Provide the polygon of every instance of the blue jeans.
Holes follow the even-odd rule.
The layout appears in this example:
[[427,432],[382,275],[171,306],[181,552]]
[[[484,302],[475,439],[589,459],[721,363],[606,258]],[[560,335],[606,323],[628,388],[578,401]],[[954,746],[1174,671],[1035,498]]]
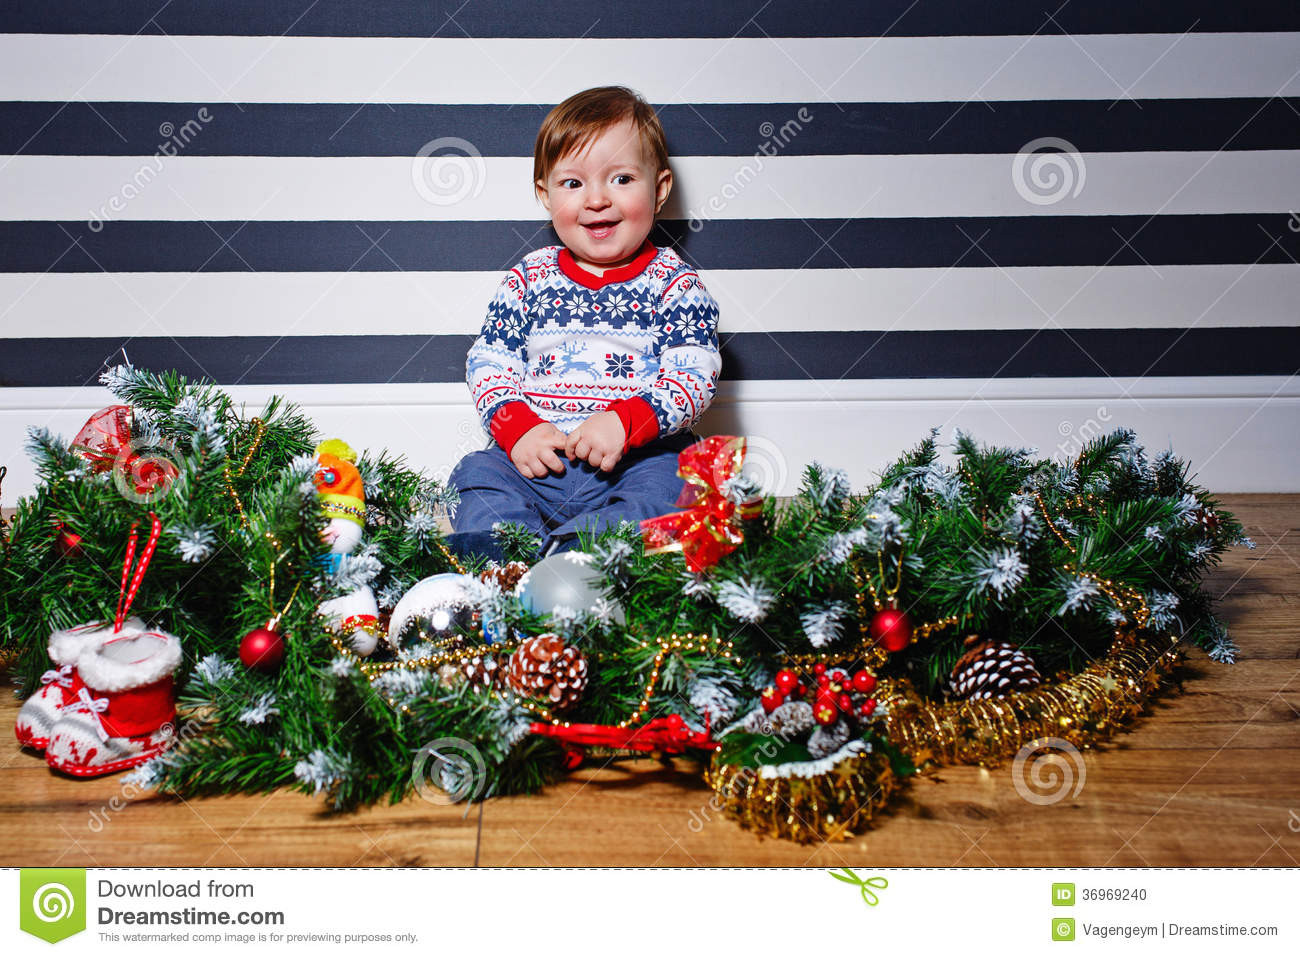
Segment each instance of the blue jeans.
[[501,447],[495,444],[462,457],[449,478],[449,484],[459,490],[460,502],[452,522],[454,533],[447,538],[448,547],[462,554],[478,554],[501,561],[501,551],[490,531],[497,522],[514,522],[529,528],[543,541],[539,554],[575,548],[579,531],[596,535],[624,521],[632,522],[673,511],[684,481],[677,475],[678,453],[697,439],[691,433],[680,433],[629,451],[610,472],[603,472],[585,462],[564,460],[565,472],[531,480],[522,476]]

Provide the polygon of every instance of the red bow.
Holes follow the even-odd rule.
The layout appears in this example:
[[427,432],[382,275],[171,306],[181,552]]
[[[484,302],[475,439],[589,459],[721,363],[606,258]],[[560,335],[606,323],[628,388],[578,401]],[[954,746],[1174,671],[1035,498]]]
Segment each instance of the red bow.
[[96,471],[105,471],[111,468],[124,447],[131,441],[132,423],[131,409],[125,405],[113,405],[100,410],[92,415],[73,439],[71,450],[80,454],[90,462]]
[[744,538],[738,519],[749,518],[761,511],[761,501],[757,500],[739,506],[726,495],[726,485],[740,474],[745,455],[745,437],[727,436],[712,436],[680,451],[678,473],[687,483],[676,505],[684,511],[642,520],[640,525],[648,554],[682,550],[688,569],[697,573],[717,563],[723,556],[736,549]]
[[164,455],[141,454],[132,447],[133,413],[128,405],[113,405],[94,413],[74,438],[70,448],[88,461],[97,473],[118,467],[134,487],[137,494],[146,495],[164,491],[179,474],[176,464]]

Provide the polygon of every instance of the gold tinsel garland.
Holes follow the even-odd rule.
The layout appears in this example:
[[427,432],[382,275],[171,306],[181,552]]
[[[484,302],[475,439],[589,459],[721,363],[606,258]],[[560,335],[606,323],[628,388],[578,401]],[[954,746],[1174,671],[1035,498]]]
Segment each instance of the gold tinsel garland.
[[704,774],[721,806],[745,827],[760,833],[794,840],[803,843],[841,839],[857,831],[889,802],[901,783],[894,775],[887,755],[875,751],[850,754],[825,773],[810,777],[764,777],[761,768],[713,763]]
[[[882,681],[876,697],[885,712],[883,735],[917,766],[952,764],[996,765],[1011,758],[1025,745],[1043,738],[1059,738],[1079,748],[1090,748],[1119,730],[1142,710],[1145,701],[1178,660],[1174,637],[1119,630],[1108,654],[1075,675],[1006,698],[935,703],[922,698],[911,684],[903,680]],[[841,839],[865,829],[899,784],[883,754],[852,755],[825,773],[809,778],[762,778],[759,769],[713,763],[705,776],[723,807],[749,829],[805,843]]]

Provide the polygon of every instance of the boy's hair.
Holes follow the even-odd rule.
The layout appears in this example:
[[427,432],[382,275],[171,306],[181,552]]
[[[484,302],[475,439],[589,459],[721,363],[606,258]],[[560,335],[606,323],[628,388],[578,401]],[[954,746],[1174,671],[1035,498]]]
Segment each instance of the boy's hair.
[[551,110],[544,120],[537,136],[534,153],[534,181],[545,181],[554,167],[563,156],[582,149],[600,133],[625,119],[631,119],[639,130],[643,148],[656,165],[656,172],[668,168],[669,160],[663,131],[653,108],[636,92],[621,86],[608,86],[589,89],[571,96]]

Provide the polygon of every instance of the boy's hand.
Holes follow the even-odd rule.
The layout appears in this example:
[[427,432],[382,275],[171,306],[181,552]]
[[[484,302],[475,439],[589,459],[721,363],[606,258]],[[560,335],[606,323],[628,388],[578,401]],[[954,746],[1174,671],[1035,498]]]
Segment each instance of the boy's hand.
[[571,460],[577,458],[605,471],[611,471],[622,457],[626,436],[622,422],[616,412],[604,411],[591,415],[568,435],[564,453]]
[[535,426],[518,439],[511,450],[510,458],[520,473],[527,478],[541,478],[547,475],[548,471],[560,474],[565,473],[565,467],[555,450],[565,448],[567,435],[547,421]]

